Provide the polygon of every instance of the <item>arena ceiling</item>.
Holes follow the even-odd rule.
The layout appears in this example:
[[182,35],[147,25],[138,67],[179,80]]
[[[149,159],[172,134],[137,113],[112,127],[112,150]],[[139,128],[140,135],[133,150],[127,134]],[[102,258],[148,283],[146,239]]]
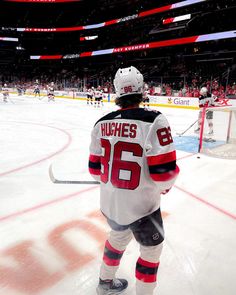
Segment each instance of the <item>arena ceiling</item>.
[[[185,45],[161,47],[147,50],[139,50],[130,52],[110,54],[88,57],[67,59],[31,60],[29,56],[54,56],[77,55],[83,53],[148,43],[209,34],[236,30],[236,24],[235,20],[236,10],[235,0],[216,1],[212,0],[190,1],[168,0],[164,1],[144,0],[88,0],[54,3],[41,3],[48,0],[35,0],[31,3],[26,0],[7,0],[0,3],[1,16],[0,21],[0,38],[17,38],[18,42],[0,40],[0,68],[5,71],[13,71],[17,69],[29,69],[33,67],[43,68],[52,67],[61,68],[65,67],[74,68],[82,72],[92,68],[97,70],[107,65],[117,66],[136,62],[153,64],[154,60],[162,59],[170,62],[174,57],[199,60],[210,59],[229,61],[232,66],[235,62],[236,43],[234,38],[206,42],[197,44],[193,43]],[[191,19],[174,23],[173,18],[191,13]],[[70,30],[55,32],[54,28],[73,28]],[[172,19],[172,23],[163,25],[163,20]],[[93,35],[98,37],[91,40],[82,40]],[[145,13],[149,11],[153,13]]]

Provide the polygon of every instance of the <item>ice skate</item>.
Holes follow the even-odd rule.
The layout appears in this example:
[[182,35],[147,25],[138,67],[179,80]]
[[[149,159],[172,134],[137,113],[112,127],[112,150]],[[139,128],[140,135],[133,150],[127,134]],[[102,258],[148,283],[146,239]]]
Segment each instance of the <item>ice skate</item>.
[[208,135],[213,135],[213,130],[209,130]]
[[105,295],[120,294],[124,292],[128,285],[128,284],[127,280],[123,279],[105,280],[104,281],[100,279],[99,280],[99,284],[96,290],[97,294],[100,295]]

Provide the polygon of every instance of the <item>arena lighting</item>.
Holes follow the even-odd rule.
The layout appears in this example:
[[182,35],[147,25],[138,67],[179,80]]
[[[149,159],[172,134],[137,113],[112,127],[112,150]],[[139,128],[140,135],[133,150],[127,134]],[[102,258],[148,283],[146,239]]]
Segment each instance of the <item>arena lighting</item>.
[[27,3],[58,3],[73,2],[79,2],[83,0],[3,0],[6,2],[19,2],[24,3],[22,2]]
[[187,14],[185,15],[179,16],[171,18],[165,19],[163,19],[163,24],[168,24],[181,21],[187,20],[191,19],[191,14]]
[[172,46],[187,44],[203,42],[210,41],[219,40],[223,39],[236,38],[236,30],[232,30],[234,31],[229,31],[207,34],[180,38],[162,41],[158,41],[149,43],[126,46],[116,48],[100,50],[95,51],[85,52],[79,54],[57,55],[40,55],[30,56],[30,59],[38,60],[51,59],[67,59],[87,57],[94,56],[110,54],[117,53],[121,53],[140,50],[139,51],[150,49]]
[[18,42],[18,38],[4,37],[0,37],[0,41],[7,41],[14,42]]
[[80,41],[84,41],[97,39],[98,37],[98,35],[94,35],[96,36],[88,36],[80,37]]
[[123,18],[106,21],[101,23],[84,26],[67,27],[55,28],[20,28],[2,27],[2,30],[13,30],[21,32],[36,32],[41,33],[46,32],[44,33],[51,32],[58,32],[79,31],[92,29],[95,29],[116,24],[134,19],[140,18],[148,16],[175,9],[207,1],[208,0],[185,0],[187,1],[182,1],[177,3],[161,7],[152,9],[147,11],[140,12],[140,13],[129,16],[123,17]]
[[232,58],[214,58],[212,59],[208,59],[196,60],[196,62],[199,62],[197,63],[202,62],[209,62],[224,61],[231,61],[234,59]]
[[16,49],[20,51],[22,51],[26,49],[20,46],[17,46]]

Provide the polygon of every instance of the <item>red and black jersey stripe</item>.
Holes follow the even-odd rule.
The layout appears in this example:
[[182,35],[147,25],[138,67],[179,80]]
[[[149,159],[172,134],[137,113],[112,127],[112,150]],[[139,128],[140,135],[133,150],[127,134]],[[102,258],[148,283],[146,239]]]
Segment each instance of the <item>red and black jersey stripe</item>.
[[92,155],[90,155],[89,158],[89,170],[90,174],[95,175],[100,175],[101,171],[101,167],[100,156]]
[[103,259],[104,263],[110,266],[118,266],[120,263],[120,261],[124,252],[125,251],[122,251],[118,250],[111,246],[111,245],[108,240],[107,240],[105,244],[104,254]]
[[176,164],[176,151],[172,151],[172,152],[154,156],[150,156],[147,158],[150,175],[154,181],[166,181],[170,180],[175,177],[179,173],[179,169],[177,165]]
[[152,283],[156,281],[157,279],[157,275],[159,264],[159,262],[155,263],[150,262],[146,261],[141,258],[139,258],[136,264],[136,278],[141,281],[148,283]]

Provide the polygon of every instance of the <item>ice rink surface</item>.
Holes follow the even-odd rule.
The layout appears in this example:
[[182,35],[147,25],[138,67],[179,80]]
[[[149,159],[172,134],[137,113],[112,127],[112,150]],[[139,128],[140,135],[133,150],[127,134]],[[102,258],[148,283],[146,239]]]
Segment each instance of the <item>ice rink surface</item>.
[[[11,95],[9,103],[4,103],[0,100],[0,224],[0,295],[95,295],[103,247],[108,227],[99,210],[99,185],[86,185],[54,184],[49,180],[48,169],[51,163],[56,178],[75,180],[90,180],[87,165],[89,152],[90,132],[97,119],[116,107],[112,104],[106,104],[100,109],[85,105],[85,101],[58,99],[54,102],[32,97]],[[236,160],[224,160],[202,155],[198,159],[196,154],[177,150],[178,162],[181,172],[176,184],[167,195],[162,196],[162,207],[166,237],[158,275],[157,295],[236,295]],[[129,280],[129,288],[125,294],[134,295],[135,273],[135,264],[138,257],[138,244],[133,240],[125,252],[118,275]],[[166,108],[158,108],[168,118],[174,136],[188,127],[197,117],[198,111]],[[185,135],[192,135],[193,129]],[[188,147],[188,139],[183,143]]]

